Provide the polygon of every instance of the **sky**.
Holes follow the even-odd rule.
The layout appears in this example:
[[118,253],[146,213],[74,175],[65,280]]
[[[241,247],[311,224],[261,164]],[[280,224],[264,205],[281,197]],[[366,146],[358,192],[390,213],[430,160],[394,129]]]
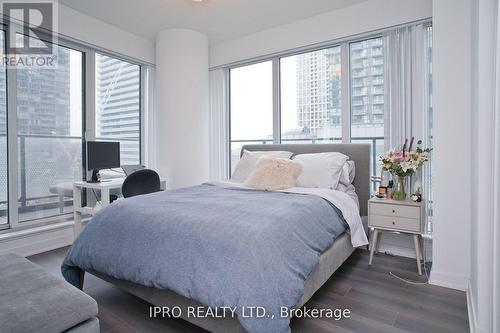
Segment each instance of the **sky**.
[[[242,140],[265,139],[272,137],[273,128],[272,121],[273,114],[272,77],[272,62],[268,61],[252,65],[231,69],[231,140]],[[283,131],[297,127],[296,78],[296,56],[281,59],[281,100],[282,120],[281,125]]]

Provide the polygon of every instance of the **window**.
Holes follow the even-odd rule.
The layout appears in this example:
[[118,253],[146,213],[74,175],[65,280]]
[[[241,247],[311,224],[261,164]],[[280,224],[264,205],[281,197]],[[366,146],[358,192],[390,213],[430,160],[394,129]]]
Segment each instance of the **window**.
[[342,114],[341,87],[341,49],[339,46],[301,54],[280,59],[281,105],[281,143],[314,143],[342,141],[342,127],[341,118]]
[[246,144],[264,144],[273,142],[273,80],[272,61],[231,69],[230,74],[230,88],[231,96],[230,100],[231,120],[231,130],[230,134],[231,146],[231,166],[234,167],[239,158],[241,147]]
[[[0,229],[24,227],[37,224],[71,219],[73,202],[72,187],[74,181],[85,179],[89,175],[85,167],[85,140],[121,141],[122,164],[141,164],[141,97],[144,93],[141,72],[146,66],[102,54],[91,48],[60,38],[52,46],[57,64],[53,67],[38,67],[29,65],[13,66],[7,70],[5,66],[0,66]],[[22,25],[9,24],[10,31],[0,30],[0,47],[6,50],[5,37],[14,35],[16,43],[22,42],[24,38]],[[42,44],[41,40],[31,37],[30,44]],[[94,94],[85,92],[92,82]],[[39,38],[44,38],[45,34],[40,31]]]
[[96,140],[119,141],[121,153],[121,165],[136,164],[140,164],[141,160],[140,143],[140,111],[141,107],[140,96],[140,66],[121,60],[97,53],[96,54]]
[[25,68],[16,70],[17,84],[16,90],[17,112],[18,164],[19,168],[18,205],[19,222],[31,221],[72,212],[72,197],[67,193],[71,190],[73,181],[83,179],[82,148],[83,138],[82,134],[83,104],[83,53],[63,46],[54,45],[57,56],[57,65],[56,69]]
[[384,69],[383,42],[382,38],[374,38],[349,44],[350,76],[351,135],[351,142],[357,142],[370,143],[372,146],[371,165],[371,175],[380,175],[381,171],[381,166],[376,157],[384,153]]
[[[380,176],[381,166],[378,162],[378,157],[384,150],[386,101],[385,54],[386,43],[380,34],[361,40],[347,41],[335,46],[288,56],[277,55],[262,63],[230,69],[231,78],[230,91],[231,144],[232,166],[239,157],[241,146],[247,143],[318,143],[339,142],[368,143],[372,145],[370,172],[372,176]],[[427,61],[430,67],[432,47],[431,23],[415,25],[427,31],[426,46],[429,54]],[[429,127],[431,127],[432,115],[431,72],[428,81],[429,96]],[[428,140],[433,141],[429,132]]]

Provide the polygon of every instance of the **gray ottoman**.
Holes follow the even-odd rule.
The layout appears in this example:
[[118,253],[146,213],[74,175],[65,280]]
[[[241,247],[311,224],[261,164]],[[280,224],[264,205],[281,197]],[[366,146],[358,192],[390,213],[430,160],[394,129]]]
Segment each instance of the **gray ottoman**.
[[0,254],[0,332],[18,332],[57,333],[62,332],[99,333],[99,322],[96,317],[98,312],[97,304],[92,298],[63,280],[51,275],[38,266],[26,259],[11,253]]

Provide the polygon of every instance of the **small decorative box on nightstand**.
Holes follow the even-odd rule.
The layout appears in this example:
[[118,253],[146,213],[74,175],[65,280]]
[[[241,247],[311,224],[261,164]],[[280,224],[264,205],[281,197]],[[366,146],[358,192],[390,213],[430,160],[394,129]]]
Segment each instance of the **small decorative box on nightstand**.
[[385,231],[407,233],[413,235],[418,271],[420,275],[422,274],[420,261],[422,258],[422,252],[420,244],[425,218],[424,206],[422,202],[414,202],[409,200],[401,201],[373,198],[368,201],[369,228],[373,228],[373,234],[370,246],[370,255],[369,264],[372,263],[374,252],[378,252],[380,237],[380,232]]

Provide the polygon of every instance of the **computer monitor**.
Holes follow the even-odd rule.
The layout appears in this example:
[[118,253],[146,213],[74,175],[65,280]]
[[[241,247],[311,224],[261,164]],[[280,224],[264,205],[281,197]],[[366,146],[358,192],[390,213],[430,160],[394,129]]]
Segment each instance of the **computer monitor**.
[[98,178],[98,173],[100,169],[104,169],[115,168],[120,167],[120,142],[107,142],[87,141],[87,162],[88,170],[92,170],[93,172],[91,181],[95,182],[99,181]]

